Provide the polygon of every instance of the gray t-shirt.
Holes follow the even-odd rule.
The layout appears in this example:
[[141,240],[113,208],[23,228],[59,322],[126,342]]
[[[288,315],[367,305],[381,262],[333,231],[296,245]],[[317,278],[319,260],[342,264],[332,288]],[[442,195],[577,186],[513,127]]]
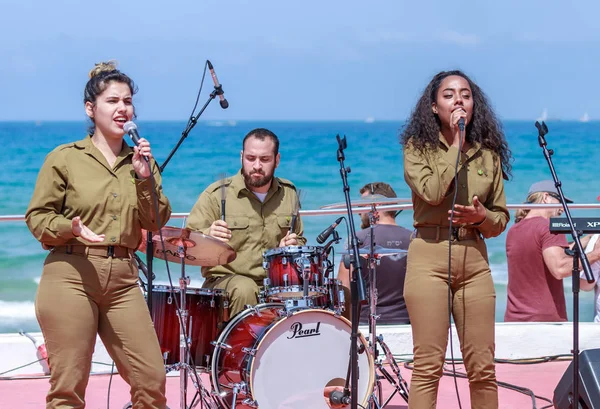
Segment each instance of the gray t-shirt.
[[[376,268],[376,282],[378,297],[376,312],[380,317],[377,324],[406,324],[410,323],[403,294],[406,271],[406,253],[383,256]],[[407,250],[410,243],[411,231],[401,226],[383,224],[374,226],[374,242],[377,246]],[[356,233],[361,248],[368,248],[371,243],[370,228],[366,228]],[[361,268],[367,292],[370,282],[367,260],[361,258]],[[368,323],[369,306],[364,305],[361,310],[360,324]]]

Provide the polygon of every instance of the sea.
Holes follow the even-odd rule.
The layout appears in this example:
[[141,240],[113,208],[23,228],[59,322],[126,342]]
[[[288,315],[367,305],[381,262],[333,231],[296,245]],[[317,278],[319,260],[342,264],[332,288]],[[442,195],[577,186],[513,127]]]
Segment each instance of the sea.
[[[389,183],[401,198],[410,198],[410,191],[403,178],[402,150],[398,140],[404,124],[400,121],[368,121],[363,122],[307,121],[199,121],[183,141],[163,171],[163,186],[175,213],[188,213],[201,192],[224,172],[231,176],[240,169],[241,142],[246,132],[259,127],[266,127],[279,135],[281,159],[276,175],[292,180],[302,192],[302,210],[317,209],[325,205],[345,201],[337,152],[338,146],[336,135],[346,136],[345,165],[350,168],[348,179],[351,198],[359,198],[359,188],[370,181],[383,181]],[[0,174],[0,215],[24,215],[33,191],[37,175],[46,155],[56,146],[84,138],[88,124],[84,121],[67,122],[0,122],[0,164],[5,168]],[[0,333],[39,330],[34,311],[34,301],[46,252],[32,236],[23,221],[0,222]],[[578,203],[599,204],[600,186],[600,122],[548,121],[547,147],[553,151],[552,162],[566,195]],[[539,144],[534,121],[504,121],[503,126],[514,159],[512,179],[504,183],[508,203],[516,204],[524,202],[529,186],[536,181],[551,178],[550,168]],[[138,122],[139,133],[151,142],[154,156],[162,165],[182,137],[186,122]],[[496,320],[502,322],[506,305],[507,270],[504,235],[486,241],[497,294]],[[307,245],[317,245],[316,236],[338,216],[321,216],[304,217]],[[580,320],[593,321],[593,293],[582,292],[580,296]],[[156,284],[165,285],[169,282],[167,268],[162,260],[155,260]],[[190,287],[201,287],[202,279],[198,267],[188,267],[184,274],[190,277]],[[574,217],[600,217],[600,208],[571,211]],[[412,224],[412,211],[404,211],[396,218],[399,224],[410,228]],[[179,266],[171,263],[169,269],[172,281],[176,284],[182,271]],[[565,291],[571,319],[571,280],[565,279]],[[182,219],[172,219],[168,225],[182,227]],[[340,229],[342,240],[346,240],[346,228]],[[356,215],[356,225],[361,225]]]

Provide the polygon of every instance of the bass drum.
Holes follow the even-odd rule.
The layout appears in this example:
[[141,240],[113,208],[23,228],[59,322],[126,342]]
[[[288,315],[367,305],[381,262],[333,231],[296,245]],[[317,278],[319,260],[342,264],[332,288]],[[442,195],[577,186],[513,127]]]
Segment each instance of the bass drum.
[[[235,408],[285,409],[330,409],[325,397],[330,395],[325,387],[343,386],[347,375],[351,328],[350,322],[331,311],[306,309],[289,314],[283,304],[269,303],[250,308],[237,315],[227,326],[217,340],[212,362],[211,379],[214,391],[224,407],[232,409],[234,392],[237,392]],[[373,389],[375,377],[373,359],[368,352],[368,345],[364,337],[359,335],[359,388],[358,393],[359,401],[365,408]]]

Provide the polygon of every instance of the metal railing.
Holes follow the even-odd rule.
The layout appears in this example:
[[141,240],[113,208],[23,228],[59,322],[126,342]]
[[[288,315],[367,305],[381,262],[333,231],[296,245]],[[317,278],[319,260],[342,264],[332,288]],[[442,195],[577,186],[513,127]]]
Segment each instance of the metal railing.
[[[342,208],[338,209],[318,209],[300,210],[300,215],[304,217],[307,216],[318,216],[343,215],[347,213],[346,209]],[[561,204],[506,204],[509,210],[542,208],[562,208]],[[386,205],[377,207],[378,211],[412,210],[412,204],[399,204],[397,205]],[[600,209],[600,203],[578,204],[573,203],[569,205],[569,209],[573,210],[577,209],[582,210],[587,210]],[[6,222],[25,221],[25,215],[0,215],[0,222]],[[362,213],[369,210],[369,206],[357,206],[352,208],[353,214]],[[188,217],[190,213],[172,213],[171,219],[182,219]]]

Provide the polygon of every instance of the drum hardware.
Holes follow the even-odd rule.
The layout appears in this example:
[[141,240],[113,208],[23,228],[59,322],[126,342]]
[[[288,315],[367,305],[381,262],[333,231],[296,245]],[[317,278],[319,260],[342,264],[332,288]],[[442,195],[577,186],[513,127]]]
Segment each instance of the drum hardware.
[[[179,279],[179,303],[175,298],[176,312],[179,323],[179,361],[167,367],[167,372],[174,370],[179,370],[180,384],[180,405],[182,409],[187,409],[187,380],[189,376],[196,390],[196,394],[191,402],[193,406],[202,401],[202,407],[216,408],[214,398],[203,385],[197,372],[195,361],[204,364],[208,369],[209,352],[203,342],[202,335],[206,335],[203,331],[199,331],[199,338],[196,345],[201,353],[198,360],[198,356],[192,356],[191,350],[194,339],[193,335],[198,328],[202,329],[203,322],[196,323],[190,315],[190,308],[199,308],[202,302],[192,303],[188,306],[188,297],[194,297],[188,292],[190,281],[185,272],[185,264],[211,266],[231,262],[235,257],[235,251],[228,245],[208,236],[190,230],[171,227],[163,227],[158,237],[152,237],[153,241],[163,235],[165,244],[165,250],[157,250],[156,256],[164,260],[177,262],[181,264],[181,275]],[[211,297],[208,302],[209,309],[215,307],[215,290],[203,290]],[[172,303],[175,290],[169,286],[169,294],[166,302],[167,306]],[[226,319],[228,300],[223,300],[223,315]],[[169,355],[171,351],[166,351],[163,356],[166,363],[170,359]],[[216,335],[217,325],[215,321],[214,334],[207,334],[212,340]],[[155,328],[159,329],[154,315]],[[200,302],[203,296],[207,294],[200,294]],[[145,251],[145,247],[140,250]]]
[[240,382],[242,383],[237,383],[233,384],[232,393],[233,398],[232,403],[232,409],[236,409],[237,398],[238,394],[243,393],[245,394],[245,388],[246,386],[244,382]]
[[249,398],[245,399],[244,398],[243,404],[244,404],[253,408],[258,408],[258,403],[255,401]]
[[232,346],[224,343],[219,343],[215,341],[211,341],[211,345],[212,345],[216,348],[214,349],[220,348],[218,349],[222,348],[227,350],[231,350],[232,348]]
[[[303,284],[303,297],[307,298],[309,294],[309,285],[311,277],[311,261],[306,257],[304,256],[296,260],[296,264],[298,269],[302,272]],[[319,283],[318,282],[318,273],[315,273],[315,284]]]
[[[370,311],[369,316],[369,352],[373,357],[376,369],[380,373],[375,377],[376,387],[376,393],[374,390],[371,401],[371,407],[379,409],[383,408],[389,403],[393,396],[397,393],[408,403],[408,387],[406,382],[401,375],[400,370],[393,357],[389,348],[385,343],[382,335],[377,335],[376,325],[377,321],[380,317],[376,311],[378,299],[378,292],[376,284],[376,269],[380,262],[381,257],[388,256],[394,254],[407,254],[407,250],[385,248],[376,245],[374,235],[374,227],[378,220],[376,205],[374,202],[368,214],[369,219],[370,241],[369,246],[363,249],[359,249],[359,253],[368,255],[367,261],[369,277],[369,307]],[[383,398],[383,389],[381,383],[383,379],[387,380],[394,389],[394,391],[381,406],[380,403]],[[379,356],[379,351],[378,346],[383,350],[385,359],[392,369],[394,373],[398,378],[397,382],[384,367],[383,361]]]
[[171,368],[179,370],[180,384],[180,408],[187,409],[187,379],[188,373],[197,392],[193,400],[195,401],[197,395],[200,399],[207,407],[211,408],[213,403],[211,396],[204,387],[196,370],[194,359],[190,354],[191,342],[191,338],[188,334],[192,333],[192,321],[190,320],[188,328],[188,313],[186,300],[187,296],[187,289],[191,279],[185,275],[186,253],[187,247],[192,243],[185,238],[177,238],[173,240],[166,239],[171,244],[177,241],[178,247],[177,252],[180,258],[181,268],[181,276],[179,280],[180,297],[178,315],[180,326],[180,337],[179,362]]

